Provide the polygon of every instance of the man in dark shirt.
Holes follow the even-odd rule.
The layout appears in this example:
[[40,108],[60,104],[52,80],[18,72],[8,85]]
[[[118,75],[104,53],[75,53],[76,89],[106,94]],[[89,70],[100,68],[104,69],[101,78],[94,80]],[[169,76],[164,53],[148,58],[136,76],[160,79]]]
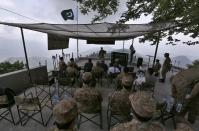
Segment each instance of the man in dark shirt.
[[92,70],[93,64],[91,59],[89,58],[87,63],[85,63],[84,68],[84,72],[91,72]]

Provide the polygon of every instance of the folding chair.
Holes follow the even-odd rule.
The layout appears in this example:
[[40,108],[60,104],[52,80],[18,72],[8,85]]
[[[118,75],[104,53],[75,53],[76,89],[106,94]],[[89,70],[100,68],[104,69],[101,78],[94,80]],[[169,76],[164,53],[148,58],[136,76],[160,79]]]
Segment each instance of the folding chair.
[[[84,123],[89,121],[94,124],[100,127],[101,130],[103,128],[102,121],[102,109],[99,109],[101,110],[90,112],[82,112],[80,111],[78,115],[78,130],[80,127],[80,125]],[[98,117],[99,115],[99,119],[100,123],[98,123],[93,120],[94,118]],[[88,115],[92,114],[93,115],[89,117],[86,115],[90,114]],[[87,120],[82,121],[82,118],[85,118]],[[101,106],[100,108],[102,108]]]
[[[14,118],[12,113],[12,109],[11,109],[14,104],[15,104],[14,97],[15,96],[16,96],[15,92],[11,89],[7,88],[5,90],[5,95],[0,96],[0,109],[1,109],[5,110],[0,114],[0,118],[2,118],[0,120],[4,119],[14,124],[15,126],[15,123]],[[8,116],[9,113],[11,117],[11,119],[10,119],[6,116]]]
[[64,92],[72,96],[73,96],[72,90],[75,83],[75,78],[72,78],[68,76],[64,77],[59,77],[58,80],[58,91],[59,97],[60,95],[61,97]]
[[[38,97],[32,98],[21,98],[20,96],[16,96],[14,97],[17,108],[19,118],[21,125],[22,126],[26,125],[29,120],[31,119],[40,124],[44,126],[45,126],[48,124],[44,122],[42,111],[42,107]],[[40,114],[41,120],[39,120],[35,118],[34,117],[38,114]]]
[[[50,84],[48,80],[44,80],[41,76],[40,78],[36,80],[34,84],[35,92],[36,97],[38,97],[40,101],[40,102],[42,105],[47,107],[52,110],[52,94],[51,90],[52,86],[52,84],[51,82]],[[50,101],[50,106],[49,104]]]
[[165,125],[165,122],[170,119],[172,119],[174,127],[176,130],[176,126],[175,115],[176,114],[175,107],[174,106],[170,108],[172,109],[168,112],[166,108],[167,108],[167,103],[166,102],[164,103],[158,103],[157,106],[157,110],[158,110],[160,115],[155,119],[160,120],[161,120],[162,124]]
[[[77,102],[78,106],[78,127],[79,129],[80,125],[86,122],[90,122],[98,126],[102,129],[102,107],[101,102],[102,104],[102,99],[101,94],[97,93],[99,92],[95,90],[97,89],[90,89],[86,88],[86,89],[81,88],[76,91],[80,93],[81,94],[75,94],[75,98]],[[98,117],[99,115],[99,120],[100,122],[98,123],[93,120],[94,118]],[[86,120],[82,121],[82,119],[83,118]]]
[[[123,122],[131,120],[131,114],[130,116],[131,110],[131,108],[130,103],[126,102],[124,102],[125,100],[122,101],[120,97],[119,99],[119,95],[118,98],[109,99],[111,98],[109,96],[108,102],[107,117],[108,128],[109,130],[111,126],[113,126],[118,123],[123,123]],[[128,100],[128,96],[127,94],[127,98]],[[114,120],[116,121],[113,121]]]

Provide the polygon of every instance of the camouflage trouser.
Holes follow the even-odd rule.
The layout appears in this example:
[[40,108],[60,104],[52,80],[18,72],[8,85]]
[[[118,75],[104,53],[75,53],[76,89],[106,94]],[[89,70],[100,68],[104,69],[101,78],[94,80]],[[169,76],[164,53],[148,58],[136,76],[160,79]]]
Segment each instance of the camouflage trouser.
[[181,113],[179,114],[184,117],[188,112],[188,121],[193,124],[194,122],[195,124],[196,119],[199,114],[198,109],[199,111],[197,104],[195,103],[193,103],[189,102],[191,103],[186,103],[183,107],[183,109]]

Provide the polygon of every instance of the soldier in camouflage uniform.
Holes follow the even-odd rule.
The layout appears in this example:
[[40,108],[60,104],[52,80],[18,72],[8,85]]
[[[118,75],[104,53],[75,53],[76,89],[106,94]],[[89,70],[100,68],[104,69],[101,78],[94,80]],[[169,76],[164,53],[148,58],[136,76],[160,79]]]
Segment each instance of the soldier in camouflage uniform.
[[184,117],[188,112],[188,120],[190,123],[194,123],[196,119],[196,118],[199,114],[199,81],[198,83],[199,77],[199,69],[197,68],[191,68],[180,72],[173,77],[171,81],[172,87],[172,95],[175,99],[176,104],[177,103],[181,103],[182,105],[182,110],[180,114],[179,115],[180,117]]
[[178,123],[176,129],[173,131],[194,131],[188,123]]
[[[122,71],[119,75],[118,74],[116,78],[117,88],[118,90],[122,89],[123,85],[122,87],[122,78],[126,76],[127,76],[131,75],[129,73],[129,71],[127,67],[124,67],[123,73]],[[132,77],[133,80],[131,81],[135,81],[134,80]]]
[[75,101],[73,99],[69,99],[67,100],[63,100],[58,103],[53,109],[53,115],[55,119],[56,128],[55,128],[50,131],[77,131],[77,129],[75,125],[75,121],[77,117],[78,113],[77,105]]
[[75,91],[74,96],[75,100],[77,101],[78,107],[79,112],[86,113],[96,113],[100,111],[101,111],[101,107],[102,97],[99,91],[94,88],[90,88],[89,83],[91,82],[92,78],[92,74],[89,72],[85,72],[82,77],[83,81],[83,87],[81,88],[79,88]]
[[104,73],[104,71],[102,67],[101,67],[99,62],[95,63],[97,64],[92,68],[92,72],[91,70],[93,76],[98,79],[101,78],[102,78],[102,77]]
[[169,56],[169,53],[166,53],[164,54],[165,60],[162,67],[161,73],[162,79],[160,79],[160,82],[165,82],[166,77],[166,73],[170,71],[171,69],[171,60]]
[[139,91],[135,93],[134,93],[129,96],[129,98],[131,102],[133,113],[135,117],[134,119],[133,119],[129,122],[120,124],[113,128],[111,131],[165,131],[165,129],[162,124],[158,123],[160,122],[155,122],[151,120],[156,110],[156,103],[154,99],[151,94],[151,93],[143,91]]
[[69,64],[68,62],[68,66],[70,66],[77,69],[78,71],[78,65],[75,63],[74,58],[71,58]]
[[123,76],[122,82],[123,88],[122,90],[113,92],[112,94],[109,94],[109,104],[111,113],[114,114],[128,116],[126,117],[130,118],[131,108],[129,97],[130,93],[128,90],[129,89],[131,89],[133,82],[133,80],[131,76],[129,75],[127,76]]

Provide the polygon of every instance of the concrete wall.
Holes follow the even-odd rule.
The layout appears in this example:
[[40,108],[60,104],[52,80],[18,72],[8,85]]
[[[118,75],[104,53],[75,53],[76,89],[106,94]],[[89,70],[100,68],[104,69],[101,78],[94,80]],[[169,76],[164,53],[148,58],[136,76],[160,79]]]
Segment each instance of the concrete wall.
[[[23,93],[22,92],[29,87],[31,87],[31,84],[29,80],[28,70],[27,69],[23,69],[23,70],[16,71],[14,72],[8,73],[1,75],[0,76],[0,88],[6,89],[4,88],[9,88],[13,89],[17,94]],[[30,68],[32,80],[33,83],[37,82],[39,84],[47,84],[48,82],[48,78],[47,67],[45,66],[40,67],[31,69]]]

